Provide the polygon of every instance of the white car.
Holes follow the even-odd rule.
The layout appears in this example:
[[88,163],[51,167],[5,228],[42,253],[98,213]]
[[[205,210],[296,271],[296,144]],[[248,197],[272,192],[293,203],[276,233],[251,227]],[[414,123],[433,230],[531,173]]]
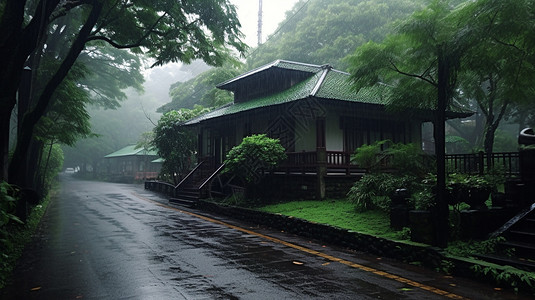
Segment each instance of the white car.
[[65,171],[65,173],[75,173],[75,172],[74,168],[66,168]]

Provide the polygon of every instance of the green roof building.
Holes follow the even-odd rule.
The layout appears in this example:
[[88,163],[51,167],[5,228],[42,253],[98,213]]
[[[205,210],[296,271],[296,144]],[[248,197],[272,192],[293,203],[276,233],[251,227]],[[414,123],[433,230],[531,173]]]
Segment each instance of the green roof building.
[[[287,176],[311,176],[318,179],[292,185],[302,191],[315,191],[313,197],[322,198],[329,195],[329,188],[325,178],[350,178],[349,183],[355,181],[354,177],[363,173],[357,166],[351,164],[349,158],[356,148],[375,141],[388,139],[395,142],[416,143],[425,146],[427,142],[422,137],[422,124],[433,120],[433,108],[418,107],[402,113],[395,113],[385,110],[389,100],[390,88],[384,86],[362,89],[357,93],[349,80],[350,74],[333,69],[330,65],[316,65],[280,60],[250,71],[218,85],[220,89],[231,91],[234,95],[234,102],[188,121],[184,124],[197,130],[199,140],[198,161],[210,161],[214,169],[223,162],[226,154],[234,146],[239,144],[244,137],[253,134],[264,133],[273,138],[278,138],[287,151],[288,159],[279,171]],[[464,117],[472,113],[452,108],[447,113],[449,118]],[[321,162],[323,168],[321,173],[317,166]],[[286,178],[283,182],[293,182]],[[339,192],[345,194],[347,190]]]
[[139,180],[152,179],[157,177],[161,168],[161,162],[156,151],[152,150],[147,150],[143,148],[136,148],[136,145],[129,145],[125,147],[107,155],[104,157],[106,161],[106,175],[110,181],[121,182],[133,182]]

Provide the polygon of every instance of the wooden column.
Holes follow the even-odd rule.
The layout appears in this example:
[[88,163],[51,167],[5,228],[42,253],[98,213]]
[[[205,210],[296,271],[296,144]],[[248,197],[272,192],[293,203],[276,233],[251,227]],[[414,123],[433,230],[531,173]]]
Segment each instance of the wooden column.
[[325,190],[326,186],[325,181],[325,177],[327,174],[327,170],[326,166],[327,162],[326,148],[324,147],[317,147],[317,168],[316,166],[317,175],[316,194],[316,198],[321,200],[325,198]]

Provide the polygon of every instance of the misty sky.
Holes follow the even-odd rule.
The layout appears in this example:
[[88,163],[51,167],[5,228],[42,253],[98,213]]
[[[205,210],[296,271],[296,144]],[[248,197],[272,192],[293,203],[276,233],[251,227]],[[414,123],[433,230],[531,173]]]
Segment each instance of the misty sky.
[[[185,81],[191,78],[190,73],[180,71],[180,64],[174,63],[163,66],[154,68],[146,71],[145,96],[150,97],[155,97],[160,100],[160,105],[164,104],[170,101],[168,94],[170,85],[178,81]],[[242,27],[242,31],[246,36],[245,41],[250,47],[257,47],[258,4],[258,0],[231,0],[232,3],[238,7],[238,14]],[[270,34],[274,33],[280,23],[284,20],[286,11],[290,10],[298,0],[263,0],[263,41],[265,41]]]
[[[252,47],[256,47],[257,43],[258,8],[258,0],[231,0],[232,3],[238,7],[238,14],[242,27],[242,31],[246,36],[245,42]],[[273,33],[277,28],[280,22],[284,19],[286,11],[290,10],[298,0],[263,0],[263,29],[262,40],[265,41],[268,35]]]

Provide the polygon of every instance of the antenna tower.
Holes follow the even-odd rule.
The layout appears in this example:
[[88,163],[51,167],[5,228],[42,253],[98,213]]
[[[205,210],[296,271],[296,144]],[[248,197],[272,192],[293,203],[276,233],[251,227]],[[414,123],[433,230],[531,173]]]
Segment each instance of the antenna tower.
[[258,24],[257,39],[257,44],[260,45],[262,44],[262,6],[262,0],[259,0],[258,20]]

